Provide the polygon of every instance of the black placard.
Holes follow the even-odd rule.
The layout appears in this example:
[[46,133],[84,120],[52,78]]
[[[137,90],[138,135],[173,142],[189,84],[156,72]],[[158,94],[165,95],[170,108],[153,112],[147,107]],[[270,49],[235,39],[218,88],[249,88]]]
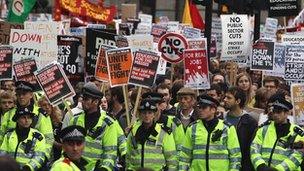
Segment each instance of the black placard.
[[254,70],[266,70],[271,71],[273,70],[274,48],[274,42],[264,42],[260,41],[253,46],[251,60],[251,69]]
[[12,69],[13,59],[12,55],[13,51],[13,47],[11,46],[2,46],[4,45],[0,46],[0,80],[11,80],[13,78],[12,73]]
[[268,6],[269,16],[272,17],[292,16],[294,16],[298,15],[300,8],[300,1],[298,0],[268,0]]

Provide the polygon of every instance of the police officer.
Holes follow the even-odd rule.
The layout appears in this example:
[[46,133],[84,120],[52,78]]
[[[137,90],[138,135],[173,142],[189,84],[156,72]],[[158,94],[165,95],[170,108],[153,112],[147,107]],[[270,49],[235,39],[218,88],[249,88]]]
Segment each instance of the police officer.
[[51,153],[52,146],[54,141],[53,130],[51,121],[50,116],[47,115],[45,111],[44,111],[40,108],[34,103],[33,96],[34,86],[30,83],[23,81],[16,81],[16,86],[17,106],[5,113],[3,117],[0,130],[0,143],[2,142],[4,134],[9,130],[16,127],[16,123],[12,119],[19,108],[26,108],[31,112],[35,114],[32,120],[32,125],[30,126],[38,130],[43,134],[45,138],[47,151],[48,151],[46,157],[49,158]]
[[131,130],[128,136],[127,141],[127,154],[126,158],[127,170],[135,170],[141,168],[149,168],[155,170],[160,170],[165,169],[172,170],[176,170],[177,164],[176,148],[173,136],[169,130],[165,129],[159,124],[154,122],[155,116],[157,111],[157,107],[155,101],[147,99],[143,99],[139,107],[140,117],[140,121],[137,121],[141,124],[135,124]]
[[213,98],[207,95],[202,95],[197,98],[198,103],[197,107],[199,108],[197,113],[199,119],[192,124],[188,127],[186,133],[185,138],[180,155],[180,163],[179,170],[206,171],[210,171],[233,170],[238,171],[241,166],[241,153],[237,135],[234,127],[229,125],[222,120],[218,119],[215,115],[219,102]]
[[85,137],[86,144],[83,156],[87,158],[91,161],[99,163],[96,169],[103,170],[107,170],[111,171],[113,169],[115,161],[117,157],[117,129],[114,123],[114,120],[108,116],[107,116],[105,111],[100,111],[100,107],[101,99],[103,95],[94,83],[90,82],[85,84],[83,88],[83,98],[82,105],[84,111],[78,114],[73,115],[75,116],[70,120],[70,125],[78,125],[84,127],[87,133]]
[[82,157],[82,154],[85,146],[85,142],[86,130],[82,127],[77,125],[73,125],[67,127],[62,130],[61,129],[60,135],[62,143],[63,153],[63,157],[54,162],[53,167],[52,165],[51,171],[79,171],[84,170],[89,171],[94,169],[94,165],[87,160],[86,158]]
[[297,143],[304,140],[304,138],[299,135],[302,131],[297,125],[291,124],[287,118],[289,114],[289,111],[293,108],[292,104],[281,97],[277,97],[277,99],[273,102],[271,107],[272,113],[272,117],[273,121],[268,121],[261,125],[256,133],[256,134],[251,146],[251,160],[256,170],[261,171],[272,171],[277,170],[281,171],[292,170],[300,170],[300,165],[303,156],[301,152],[297,148]]
[[161,107],[162,103],[165,103],[164,99],[162,94],[154,92],[147,92],[142,95],[142,99],[149,99],[155,102],[158,109],[158,110],[155,117],[155,121],[158,123],[162,124],[165,129],[169,129],[172,133],[174,138],[177,150],[179,151],[181,147],[183,140],[184,135],[185,135],[184,131],[183,126],[178,118],[174,116],[170,116],[165,113],[162,112]]
[[40,169],[44,163],[46,152],[44,135],[37,130],[33,128],[31,128],[32,120],[35,114],[30,111],[29,109],[25,108],[18,108],[12,120],[17,123],[15,128],[7,132],[4,137],[3,142],[0,148],[0,155],[8,155],[16,160],[21,166],[23,171],[30,171],[28,170],[34,171]]

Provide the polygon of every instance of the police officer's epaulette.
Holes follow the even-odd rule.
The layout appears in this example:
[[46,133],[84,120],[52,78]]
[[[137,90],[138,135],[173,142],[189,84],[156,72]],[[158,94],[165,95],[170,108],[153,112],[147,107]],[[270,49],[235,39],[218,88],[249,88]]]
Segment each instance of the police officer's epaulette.
[[34,132],[33,135],[33,137],[39,140],[40,142],[43,138],[42,134],[38,132]]
[[12,133],[15,129],[16,128],[10,128],[6,131],[6,135],[8,133]]
[[47,112],[41,108],[38,109],[39,114],[41,114],[45,116],[46,118],[47,116]]
[[270,125],[271,124],[271,120],[268,120],[266,121],[259,126],[259,128],[263,127],[267,125]]
[[164,125],[162,125],[161,128],[170,135],[172,133],[172,129]]
[[224,124],[229,127],[233,126],[233,125],[226,121],[223,121]]
[[177,127],[182,124],[180,120],[176,117],[175,118],[174,116],[173,121],[177,126]]
[[107,116],[107,118],[106,116],[104,120],[108,126],[112,125],[113,123],[113,122],[110,118],[112,117]]

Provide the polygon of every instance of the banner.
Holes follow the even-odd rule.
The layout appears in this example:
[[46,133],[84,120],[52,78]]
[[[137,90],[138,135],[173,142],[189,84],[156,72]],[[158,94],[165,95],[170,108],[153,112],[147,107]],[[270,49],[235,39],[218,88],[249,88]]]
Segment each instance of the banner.
[[33,58],[37,61],[39,61],[42,54],[41,51],[42,35],[34,31],[26,30],[13,29],[11,30],[10,41],[10,45],[14,47],[13,53],[13,57],[14,61],[19,61],[23,59]]
[[117,35],[102,31],[100,31],[95,29],[91,29],[87,28],[86,31],[86,53],[85,66],[85,70],[88,75],[94,75],[95,73],[96,60],[99,52],[99,48],[101,45],[116,46],[115,37]]
[[[16,23],[23,23],[27,18],[32,9],[36,3],[36,0],[12,0],[14,1],[10,1],[10,5],[8,14],[7,18],[7,22],[8,21]],[[2,5],[2,0],[1,3]],[[3,3],[5,3],[4,1]]]
[[126,39],[127,37],[129,47],[133,49],[131,50],[134,51],[141,49],[145,50],[149,50],[149,51],[153,50],[153,36],[151,35],[132,35],[130,36],[126,36]]
[[106,51],[111,49],[115,49],[117,47],[113,46],[101,45],[99,49],[99,52],[96,64],[95,77],[97,80],[102,81],[108,82],[109,81],[109,77],[107,65],[106,55]]
[[53,63],[34,73],[45,94],[50,103],[54,106],[59,104],[62,103],[62,100],[67,98],[72,97],[76,94],[75,93],[72,87],[63,70],[60,65],[56,63]]
[[298,15],[301,6],[300,5],[300,1],[298,0],[268,0],[268,8],[269,16],[272,17],[279,17],[294,16]]
[[0,44],[3,44],[8,45],[10,40],[10,35],[11,29],[23,29],[23,25],[20,24],[10,23],[4,21],[0,21]]
[[13,68],[15,75],[16,80],[19,81],[25,81],[30,83],[33,84],[36,90],[41,90],[41,88],[34,74],[37,70],[37,65],[35,60],[33,59],[23,59],[25,60],[18,61],[14,63]]
[[273,71],[265,71],[265,73],[264,74],[269,76],[284,77],[285,69],[285,45],[283,44],[275,43],[275,49],[274,58]]
[[57,36],[59,32],[60,28],[60,24],[58,22],[50,21],[37,21],[33,22],[25,22],[24,25],[24,29],[28,31],[32,31],[41,35],[42,35],[42,37],[40,45],[41,49],[40,58],[36,60],[38,64],[38,66],[42,68],[50,63],[57,60],[58,47],[57,44]]
[[110,24],[108,23],[112,22],[116,12],[116,6],[104,7],[101,0],[101,3],[95,4],[90,1],[84,0],[73,0],[72,2],[69,0],[59,0],[60,6],[62,8],[68,11],[73,15],[76,16],[80,16],[93,19],[99,21],[103,23]]
[[209,89],[210,87],[209,77],[208,70],[209,72],[208,65],[208,60],[206,52],[206,49],[186,49],[184,52],[184,66],[185,72],[184,74],[185,86],[188,87],[195,89]]
[[107,65],[110,82],[111,87],[117,86],[124,85],[128,84],[128,80],[132,63],[132,58],[133,60],[131,49],[129,48],[117,48],[119,49],[108,50],[106,51],[107,59]]
[[222,41],[223,39],[221,55],[225,57],[230,59],[228,60],[234,60],[232,59],[238,56],[245,56],[249,54],[251,48],[249,47],[251,46],[250,41],[250,30],[248,16],[246,15],[221,15],[222,29]]
[[302,126],[304,125],[304,91],[304,84],[292,84],[291,87],[291,95],[293,107],[293,112],[295,119],[295,124]]
[[271,71],[273,70],[273,66],[274,60],[273,61],[274,55],[274,42],[266,42],[260,41],[253,45],[253,46],[251,58],[251,70],[266,70]]
[[12,54],[13,52],[13,48],[12,46],[2,45],[0,47],[0,80],[11,80],[13,79],[12,70],[13,58]]
[[304,46],[302,45],[288,45],[286,46],[285,59],[285,72],[284,79],[287,80],[295,80],[293,81],[303,80],[304,78]]
[[154,83],[156,76],[157,69],[159,62],[160,56],[156,53],[150,51],[146,51],[140,50],[141,51],[136,51],[134,57],[132,68],[130,72],[129,83],[130,84],[136,85],[148,88],[152,87]]
[[82,56],[82,52],[84,51],[84,47],[82,44],[82,39],[78,37],[72,36],[65,36],[62,35],[58,36],[58,57],[57,62],[59,62],[63,67],[66,74],[72,85],[75,85],[79,82],[84,82],[84,69],[83,71],[84,65],[84,56]]

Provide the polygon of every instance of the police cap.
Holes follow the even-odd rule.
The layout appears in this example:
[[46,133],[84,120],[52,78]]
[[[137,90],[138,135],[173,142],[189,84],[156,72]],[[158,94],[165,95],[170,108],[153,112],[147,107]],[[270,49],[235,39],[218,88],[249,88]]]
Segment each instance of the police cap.
[[60,138],[62,142],[67,141],[85,141],[86,132],[85,128],[82,127],[78,125],[73,125],[69,126],[61,130],[60,134]]
[[93,82],[89,82],[85,84],[82,89],[82,93],[84,97],[87,96],[98,99],[101,99],[103,96],[103,94]]
[[281,111],[283,110],[288,111],[292,109],[293,109],[293,105],[289,102],[283,98],[277,98],[272,104],[273,110]]
[[161,93],[153,92],[148,92],[143,94],[142,95],[142,99],[147,99],[157,102],[155,103],[159,103],[163,101],[163,95]]
[[148,111],[146,110],[155,111],[156,113],[157,109],[156,103],[154,100],[148,99],[143,99],[140,104],[139,109],[139,111]]
[[35,90],[34,85],[28,82],[24,81],[18,81],[15,83],[16,89],[16,91],[19,91],[32,92]]
[[215,99],[208,95],[201,95],[197,97],[197,103],[198,105],[196,106],[201,107],[213,106],[215,107],[219,106],[219,102]]
[[29,116],[34,117],[35,114],[27,108],[21,107],[17,108],[17,109],[14,116],[13,116],[12,120],[15,122],[17,121],[19,117],[26,115],[31,115]]

